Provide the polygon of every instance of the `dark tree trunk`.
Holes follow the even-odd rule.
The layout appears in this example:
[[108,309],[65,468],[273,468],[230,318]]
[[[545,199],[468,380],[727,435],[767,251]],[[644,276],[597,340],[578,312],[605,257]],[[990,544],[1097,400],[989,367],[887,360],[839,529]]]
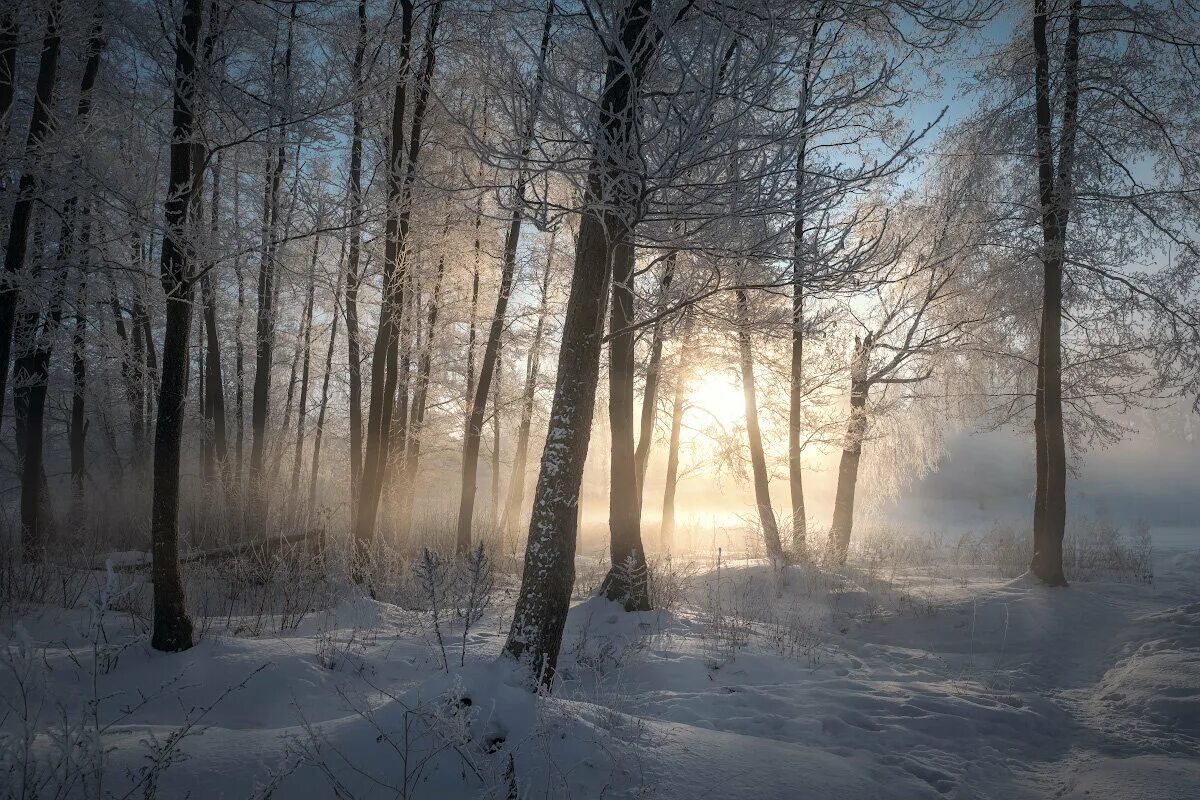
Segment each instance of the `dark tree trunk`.
[[756,502],[768,557],[777,566],[785,562],[778,526],[770,496],[769,478],[762,441],[758,412],[749,321],[748,295],[744,290],[737,290],[737,301],[739,316],[738,336],[741,379],[744,399],[746,424]]
[[139,461],[145,449],[145,418],[144,377],[142,370],[140,339],[135,329],[132,336],[126,326],[122,309],[114,288],[110,296],[110,307],[116,332],[120,341],[120,369],[128,405],[135,464]]
[[[45,319],[35,310],[22,313],[21,335],[22,347],[15,368],[14,398],[20,429],[24,432],[22,484],[22,543],[26,558],[33,557],[42,552],[48,519],[48,492],[44,467],[45,407],[54,337],[61,324],[65,289],[78,252],[83,255],[80,261],[80,301],[85,303],[86,262],[90,245],[90,224],[85,214],[80,233],[80,248],[75,248],[76,223],[80,210],[79,196],[75,193],[63,203],[60,218],[58,265],[51,288],[51,299]],[[81,127],[86,125],[91,109],[91,93],[97,78],[104,43],[100,18],[96,17],[88,43],[88,55],[80,85],[76,122]],[[77,150],[70,161],[70,174],[78,180],[83,180],[81,155]],[[77,399],[82,416],[82,398]]]
[[1067,227],[1072,198],[1072,176],[1078,105],[1079,26],[1083,0],[1073,0],[1070,6],[1063,64],[1062,90],[1063,104],[1056,164],[1051,135],[1053,124],[1050,59],[1047,38],[1049,12],[1045,0],[1035,0],[1032,30],[1035,54],[1035,103],[1039,196],[1043,242],[1043,304],[1039,330],[1037,384],[1035,399],[1036,490],[1034,516],[1034,553],[1029,570],[1047,585],[1066,586],[1062,552],[1066,517],[1066,454],[1062,402],[1061,318],[1063,314],[1062,284],[1066,250]]
[[[260,261],[257,297],[255,369],[251,413],[252,439],[250,465],[249,506],[254,532],[264,534],[268,513],[267,486],[268,476],[264,469],[269,417],[269,406],[276,320],[274,307],[277,291],[275,283],[276,259],[279,245],[278,228],[281,183],[286,159],[286,132],[281,129],[278,145],[273,158],[268,155],[264,172],[265,179],[263,212],[264,228],[263,253]],[[299,4],[292,2],[287,26],[287,42],[283,62],[283,89],[285,97],[290,97],[294,28]],[[286,100],[279,116],[282,124],[288,112]],[[297,183],[301,166],[297,163]]]
[[796,159],[796,185],[794,201],[792,279],[791,361],[789,389],[788,454],[792,529],[792,553],[800,561],[807,557],[807,516],[804,494],[801,432],[804,425],[804,279],[808,261],[805,250],[806,212],[808,205],[807,166],[812,82],[816,44],[823,20],[820,10],[810,32],[800,85],[798,109],[801,133]]
[[840,461],[830,536],[830,558],[837,564],[845,564],[852,535],[855,496],[863,443],[867,430],[866,406],[870,385],[867,380],[869,360],[873,343],[873,337],[869,334],[863,339],[856,338],[855,347],[850,366],[851,387],[850,396],[850,412]]
[[26,167],[19,180],[16,199],[12,209],[4,260],[6,277],[0,290],[0,421],[2,417],[11,356],[11,349],[16,318],[19,274],[24,271],[30,223],[39,186],[38,172],[41,166],[43,142],[54,128],[53,99],[61,41],[60,24],[61,0],[50,0],[36,83],[32,114],[25,149]]
[[357,510],[363,458],[361,352],[357,306],[362,229],[363,188],[362,183],[362,160],[364,119],[363,96],[365,89],[363,71],[367,41],[367,0],[359,0],[357,9],[358,35],[352,70],[352,78],[355,89],[352,107],[352,126],[348,192],[350,237],[346,268],[345,309],[347,339],[350,443],[350,473],[352,528]]
[[[205,390],[204,417],[211,431],[211,447],[207,449],[204,470],[206,480],[214,477],[218,467],[224,472],[228,459],[228,451],[223,372],[221,361],[221,347],[217,327],[216,300],[211,273],[207,270],[201,279],[204,322],[206,336],[205,359]],[[218,230],[220,179],[220,160],[213,165],[210,210],[210,227],[214,247]]]
[[336,346],[339,314],[338,313],[338,303],[342,290],[342,262],[345,255],[345,240],[338,261],[338,276],[333,299],[333,317],[331,322],[329,340],[325,358],[320,401],[320,408],[315,427],[310,481],[308,499],[308,509],[315,508],[316,493],[325,421],[328,406],[330,383],[332,374],[333,358]]
[[86,277],[81,277],[81,284],[75,308],[74,329],[72,339],[72,399],[69,430],[70,467],[72,483],[73,508],[80,511],[83,502],[86,472],[85,451],[87,427],[86,410],[87,364],[87,307],[88,303]]
[[154,447],[152,538],[154,612],[152,646],[161,651],[184,651],[192,646],[192,624],[186,611],[178,554],[179,475],[192,299],[191,271],[186,240],[186,214],[195,188],[192,165],[196,93],[196,57],[201,21],[201,0],[185,0],[180,26],[176,36],[176,54],[169,185],[164,214],[165,229],[161,249],[160,272],[167,308],[163,353],[163,364]]
[[591,432],[614,245],[628,240],[636,192],[629,169],[638,159],[635,131],[640,84],[662,33],[651,24],[651,0],[630,0],[619,18],[621,45],[610,50],[600,102],[600,128],[596,135],[580,223],[571,288],[563,326],[555,392],[530,525],[520,591],[504,653],[525,663],[533,680],[548,688],[552,685],[572,590],[580,490]]
[[[388,174],[388,215],[385,227],[384,288],[371,369],[371,389],[360,496],[354,524],[356,547],[354,579],[361,582],[366,557],[373,542],[392,429],[392,417],[398,380],[398,352],[406,279],[406,254],[412,194],[421,146],[421,133],[435,61],[437,32],[442,6],[441,0],[435,0],[426,30],[424,58],[419,76],[412,116],[406,169],[401,176],[401,163],[404,159],[404,122],[407,88],[402,80],[396,87],[393,107]],[[403,15],[401,39],[400,75],[407,75],[410,58],[413,8],[411,0],[401,0]]]

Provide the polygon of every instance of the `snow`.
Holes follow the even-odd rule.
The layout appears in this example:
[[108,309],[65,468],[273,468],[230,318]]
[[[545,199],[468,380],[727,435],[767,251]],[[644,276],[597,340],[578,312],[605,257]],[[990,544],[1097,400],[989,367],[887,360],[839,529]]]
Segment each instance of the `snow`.
[[[705,562],[687,602],[668,610],[629,614],[603,598],[582,599],[571,609],[553,696],[535,695],[513,663],[498,657],[511,616],[511,590],[468,636],[465,666],[445,672],[424,614],[352,594],[279,635],[235,636],[211,630],[187,653],[163,654],[151,650],[135,616],[108,608],[33,609],[0,621],[9,652],[0,672],[6,771],[21,761],[23,699],[33,699],[28,750],[45,766],[66,748],[84,774],[105,756],[104,789],[119,797],[140,779],[158,797],[506,797],[512,785],[522,798],[891,798],[1193,798],[1200,795],[1200,548],[1185,545],[1156,552],[1154,584],[1085,583],[1050,590],[1025,577],[1011,580],[793,568],[782,580],[761,561]],[[459,628],[447,637],[450,665],[458,664]],[[94,796],[94,776],[67,794]],[[92,734],[99,719],[103,749],[83,746]],[[62,746],[64,723],[78,744]]]

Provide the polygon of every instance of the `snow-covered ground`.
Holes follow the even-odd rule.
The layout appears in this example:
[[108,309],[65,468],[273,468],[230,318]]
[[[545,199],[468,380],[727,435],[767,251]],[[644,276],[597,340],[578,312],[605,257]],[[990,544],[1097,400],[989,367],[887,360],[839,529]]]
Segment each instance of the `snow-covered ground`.
[[458,624],[443,625],[447,670],[427,613],[352,596],[276,635],[234,635],[214,626],[190,652],[155,653],[128,614],[98,608],[34,609],[2,621],[7,650],[0,672],[4,708],[3,787],[14,796],[52,797],[66,783],[68,796],[248,798],[406,797],[669,798],[1087,798],[1200,798],[1200,547],[1183,540],[1156,545],[1154,583],[1077,583],[1067,590],[1046,589],[1025,578],[999,582],[978,571],[905,573],[858,567],[839,575],[794,567],[781,585],[763,564],[747,561],[695,566],[686,599],[672,610],[633,615],[597,598],[580,601],[571,612],[554,696],[535,697],[495,660],[506,632],[511,586],[463,643]]

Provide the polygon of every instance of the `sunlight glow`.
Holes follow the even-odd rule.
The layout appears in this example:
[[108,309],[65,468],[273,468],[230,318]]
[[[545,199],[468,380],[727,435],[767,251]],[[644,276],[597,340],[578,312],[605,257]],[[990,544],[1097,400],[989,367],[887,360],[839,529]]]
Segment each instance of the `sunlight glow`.
[[690,421],[692,425],[698,428],[705,428],[714,422],[726,431],[744,422],[745,408],[742,387],[734,374],[727,370],[709,371],[694,379],[694,384],[689,393],[689,404],[692,409],[700,411]]

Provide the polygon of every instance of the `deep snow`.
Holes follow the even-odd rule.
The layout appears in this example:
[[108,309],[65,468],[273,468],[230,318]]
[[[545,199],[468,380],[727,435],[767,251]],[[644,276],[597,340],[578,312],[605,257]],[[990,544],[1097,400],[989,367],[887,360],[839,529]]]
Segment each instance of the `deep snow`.
[[[8,792],[20,790],[20,761],[42,766],[46,784],[78,775],[75,794],[97,796],[94,769],[104,750],[104,792],[169,798],[484,797],[560,798],[989,798],[1200,798],[1200,548],[1157,547],[1154,584],[1079,583],[1068,589],[1047,589],[1025,578],[1009,581],[915,578],[897,581],[848,570],[843,576],[794,568],[781,587],[761,563],[735,562],[697,576],[689,604],[672,613],[626,614],[600,598],[579,602],[571,612],[554,696],[533,696],[507,666],[495,663],[511,612],[510,595],[469,636],[466,667],[444,672],[423,614],[363,598],[348,599],[279,636],[208,635],[188,653],[154,653],[121,613],[107,610],[99,642],[94,609],[41,609],[2,621],[9,654],[0,669]],[[29,756],[22,756],[21,713],[37,722]],[[451,632],[450,662],[457,665],[457,628]],[[190,719],[187,735],[170,737]],[[95,724],[105,728],[98,749]]]

